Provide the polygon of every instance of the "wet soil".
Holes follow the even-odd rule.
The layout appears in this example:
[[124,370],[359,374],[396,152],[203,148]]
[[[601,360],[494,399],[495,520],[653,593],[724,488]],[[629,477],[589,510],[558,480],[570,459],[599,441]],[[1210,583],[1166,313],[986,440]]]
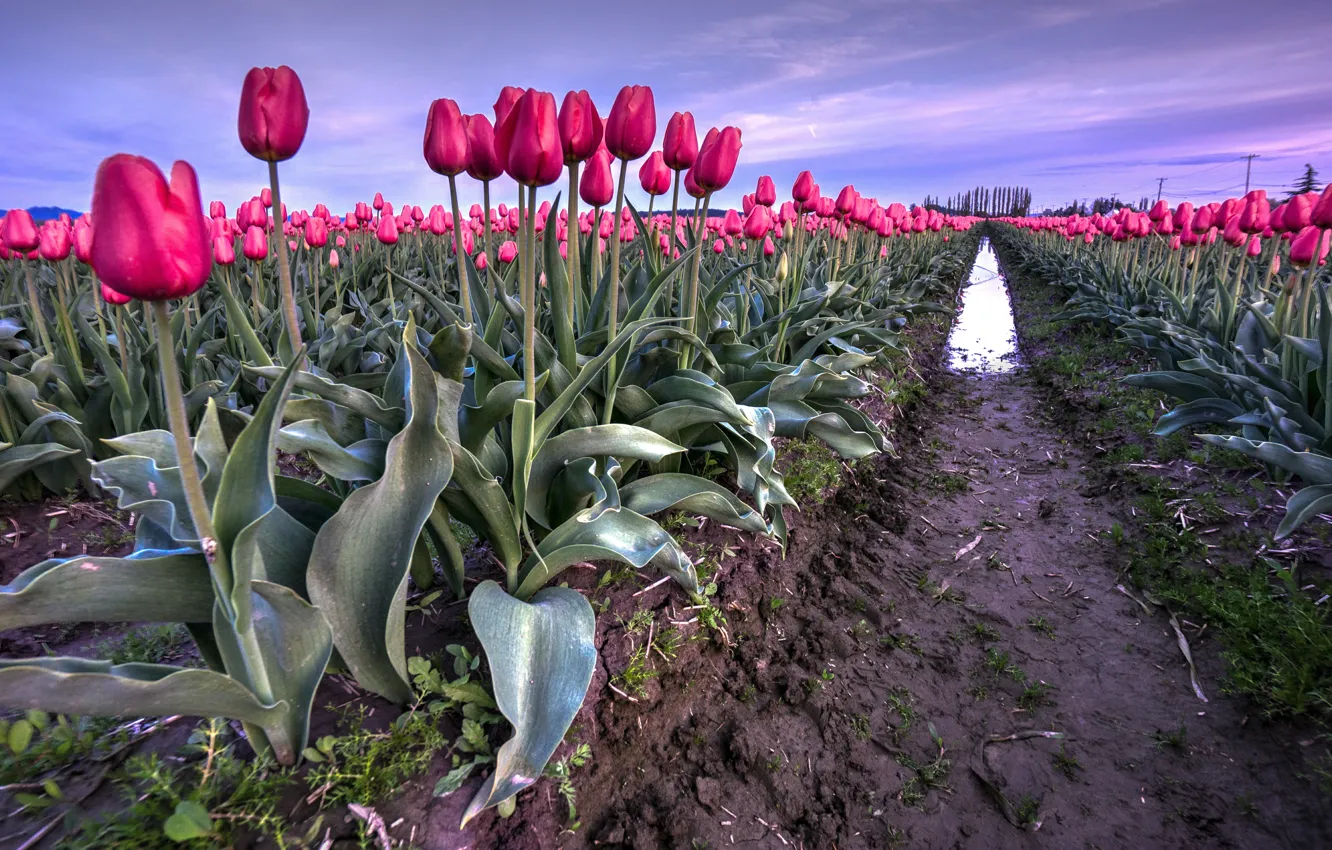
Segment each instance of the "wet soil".
[[660,661],[644,695],[630,702],[606,687],[637,641],[612,618],[602,618],[602,664],[571,738],[591,743],[594,762],[577,774],[579,830],[565,833],[566,809],[546,783],[521,796],[517,815],[506,822],[489,813],[478,820],[474,837],[438,834],[439,847],[825,848],[954,847],[1316,847],[1332,842],[1332,824],[1304,768],[1302,727],[1265,721],[1243,700],[1222,694],[1224,670],[1215,645],[1194,640],[1201,700],[1166,615],[1150,615],[1119,588],[1127,557],[1106,532],[1132,512],[1127,492],[1109,483],[1093,460],[1104,451],[1070,430],[1060,402],[1024,372],[966,377],[942,371],[937,349],[923,357],[930,397],[896,436],[900,457],[859,465],[829,502],[797,517],[786,561],[775,551],[746,549],[725,564],[717,579],[728,625],[670,663]]

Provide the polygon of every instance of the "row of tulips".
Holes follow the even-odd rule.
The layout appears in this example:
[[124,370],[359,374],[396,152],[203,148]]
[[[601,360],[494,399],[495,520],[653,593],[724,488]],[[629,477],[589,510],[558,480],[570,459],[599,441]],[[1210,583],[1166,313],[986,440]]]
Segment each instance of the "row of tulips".
[[1173,208],[1163,201],[1144,213],[1125,208],[1109,216],[1009,219],[997,239],[1018,270],[1066,287],[1071,297],[1062,318],[1110,323],[1124,340],[1152,354],[1160,369],[1128,378],[1129,383],[1165,392],[1179,404],[1158,421],[1157,433],[1163,436],[1194,427],[1225,428],[1230,433],[1201,435],[1202,440],[1259,459],[1275,476],[1298,477],[1304,486],[1292,495],[1276,536],[1283,539],[1301,525],[1332,510],[1332,307],[1329,303],[1327,260],[1332,237],[1332,190],[1297,195],[1274,207],[1262,190],[1199,208],[1184,202]]
[[[167,178],[151,161],[121,153],[104,160],[95,181],[91,216],[36,225],[20,210],[0,223],[7,274],[0,286],[0,487],[106,490],[137,517],[133,555],[43,561],[0,590],[0,630],[56,621],[176,621],[188,625],[208,669],[53,658],[0,662],[0,702],[72,713],[227,715],[242,720],[255,747],[291,764],[305,748],[313,696],[333,653],[362,687],[405,706],[413,703],[402,631],[409,583],[423,590],[441,579],[466,609],[489,666],[494,702],[513,728],[465,816],[511,800],[539,776],[584,698],[596,660],[593,609],[579,592],[549,585],[571,564],[610,560],[665,573],[699,604],[709,604],[688,555],[653,517],[677,510],[785,541],[785,507],[795,506],[775,465],[778,438],[818,438],[849,459],[889,449],[882,428],[851,401],[870,393],[859,373],[885,358],[911,313],[943,309],[975,247],[972,220],[863,198],[851,187],[826,197],[805,171],[779,206],[773,181],[764,177],[740,210],[709,216],[712,194],[728,186],[741,148],[738,128],[711,129],[699,145],[689,113],[676,113],[639,175],[651,198],[673,191],[671,209],[641,213],[624,199],[627,164],[648,154],[657,129],[651,89],[626,86],[603,123],[586,92],[571,92],[557,113],[550,93],[505,88],[489,117],[463,116],[449,99],[430,105],[423,146],[426,165],[449,179],[449,206],[395,208],[380,196],[339,218],[322,205],[288,214],[281,201],[277,164],[299,152],[309,119],[300,80],[287,68],[252,70],[244,82],[238,126],[243,147],[268,165],[269,186],[229,215],[219,201],[204,214],[193,168],[178,161]],[[451,528],[469,526],[500,568],[468,593],[464,574],[487,569],[467,561]],[[278,474],[278,450],[304,456],[320,470],[317,482]],[[490,182],[505,173],[520,184],[517,207],[490,206]],[[461,215],[456,178],[479,179],[486,202]],[[536,197],[568,169],[568,205]],[[727,468],[732,489],[695,473],[709,457]],[[692,212],[678,209],[679,184],[697,201]]]

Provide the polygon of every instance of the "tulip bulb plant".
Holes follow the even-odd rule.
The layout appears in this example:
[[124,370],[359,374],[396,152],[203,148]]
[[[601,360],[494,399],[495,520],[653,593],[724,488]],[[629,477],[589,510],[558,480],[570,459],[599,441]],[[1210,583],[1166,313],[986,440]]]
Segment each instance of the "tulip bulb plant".
[[[708,604],[691,559],[657,519],[676,510],[784,543],[791,497],[774,462],[779,439],[820,439],[846,459],[891,448],[879,425],[850,402],[871,392],[862,371],[886,359],[910,316],[941,308],[975,244],[974,218],[880,202],[850,190],[840,208],[803,172],[787,201],[765,176],[740,211],[711,215],[718,194],[730,186],[742,148],[739,127],[710,128],[700,146],[691,113],[675,112],[655,153],[656,107],[651,88],[625,86],[603,121],[588,92],[553,93],[506,87],[489,114],[467,114],[449,97],[428,105],[422,147],[426,167],[449,179],[448,201],[425,208],[376,195],[339,216],[320,203],[311,210],[284,210],[277,168],[304,144],[309,115],[301,80],[286,66],[252,69],[244,81],[237,129],[244,149],[269,165],[269,187],[232,209],[217,201],[204,216],[193,168],[177,162],[168,178],[146,159],[117,154],[97,172],[90,224],[37,229],[15,212],[0,227],[6,253],[19,255],[4,282],[0,340],[0,492],[104,488],[137,517],[132,556],[43,561],[0,590],[0,629],[65,619],[186,623],[207,670],[56,659],[0,661],[0,704],[85,713],[180,713],[239,718],[253,744],[289,764],[305,750],[313,696],[333,652],[361,688],[407,708],[418,703],[407,668],[404,625],[409,584],[466,600],[468,621],[484,653],[495,704],[512,728],[466,812],[467,821],[535,782],[581,706],[596,664],[595,611],[579,591],[554,585],[571,565],[612,561],[669,577],[691,604]],[[318,471],[319,486],[276,469],[276,451],[302,456]],[[490,206],[491,183],[506,174],[521,187],[517,208]],[[453,525],[468,527],[496,564],[465,557]],[[637,160],[646,214],[631,202],[626,169]],[[483,202],[463,216],[461,177],[477,182]],[[1307,296],[1293,294],[1285,324],[1304,328]],[[700,473],[717,464],[730,471],[731,489]],[[679,210],[681,185],[696,207]],[[671,210],[654,206],[670,189]]]

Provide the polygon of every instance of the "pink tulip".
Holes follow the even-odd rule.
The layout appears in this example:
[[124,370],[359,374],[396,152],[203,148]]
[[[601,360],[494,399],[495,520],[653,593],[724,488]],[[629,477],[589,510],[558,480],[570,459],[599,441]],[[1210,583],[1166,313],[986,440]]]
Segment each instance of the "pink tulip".
[[213,250],[213,259],[216,264],[227,266],[233,265],[235,261],[235,255],[233,242],[230,238],[214,237],[212,242]]
[[709,130],[694,165],[690,170],[697,186],[707,192],[714,192],[724,188],[729,182],[734,172],[741,146],[741,131],[734,127],[725,127],[719,131],[715,128]]
[[603,135],[603,124],[594,104],[586,90],[567,92],[558,114],[558,126],[565,165],[579,163],[589,159],[601,144]]
[[518,245],[513,241],[509,240],[504,242],[499,246],[498,253],[498,257],[501,262],[507,264],[515,261],[518,254]]
[[647,194],[657,196],[665,194],[671,188],[671,170],[667,167],[662,151],[655,151],[645,160],[639,171],[640,185]]
[[647,154],[651,147],[656,131],[655,107],[652,89],[647,86],[624,86],[619,93],[605,122],[604,133],[605,146],[613,156],[626,160],[635,160]]
[[468,166],[468,144],[467,127],[455,101],[447,98],[441,98],[432,102],[428,111],[426,128],[423,143],[423,153],[429,167],[438,174],[452,176],[462,173]]
[[163,300],[186,297],[202,287],[212,268],[209,233],[202,207],[195,170],[183,160],[173,164],[170,182],[150,159],[119,153],[104,160],[97,169],[91,210],[97,224],[92,249],[93,267],[102,281],[123,295],[146,300]]
[[663,159],[667,167],[674,171],[685,171],[692,167],[698,155],[698,141],[693,116],[688,112],[676,112],[671,116],[666,127],[663,145]]
[[765,207],[770,207],[774,205],[776,201],[776,191],[773,179],[770,176],[764,175],[759,178],[754,198],[754,202]]
[[601,207],[610,204],[614,196],[615,188],[610,166],[611,160],[610,153],[604,149],[598,149],[588,161],[579,180],[579,195],[584,202],[593,207]]
[[251,68],[243,83],[238,120],[238,133],[243,147],[254,157],[269,161],[281,161],[292,158],[302,145],[308,125],[309,110],[300,79],[292,69],[284,65],[277,68]]
[[38,248],[40,239],[37,229],[31,215],[26,209],[19,208],[10,210],[3,220],[3,227],[0,227],[0,237],[9,248],[19,251],[29,251]]
[[252,226],[247,229],[243,242],[242,251],[244,256],[253,261],[263,261],[268,255],[268,242],[264,231],[256,226]]

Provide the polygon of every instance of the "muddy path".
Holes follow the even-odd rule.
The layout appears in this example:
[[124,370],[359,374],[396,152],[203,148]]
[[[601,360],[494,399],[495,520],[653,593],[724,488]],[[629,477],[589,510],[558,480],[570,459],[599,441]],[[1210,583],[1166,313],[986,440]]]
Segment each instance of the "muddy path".
[[1057,404],[1020,369],[1004,375],[957,375],[944,370],[938,350],[921,361],[929,392],[907,429],[895,434],[899,456],[854,468],[829,502],[798,517],[787,559],[763,550],[727,561],[716,578],[728,620],[725,635],[657,669],[647,694],[631,702],[605,687],[641,636],[613,628],[602,635],[604,663],[576,732],[596,756],[577,778],[579,829],[564,832],[563,804],[539,787],[510,822],[479,823],[474,846],[686,848],[1079,847],[1314,847],[1328,844],[1332,831],[1313,785],[1300,778],[1298,729],[1255,721],[1246,702],[1221,694],[1222,665],[1213,646],[1198,653],[1199,698],[1170,621],[1119,591],[1126,556],[1111,530],[1133,510],[1125,492],[1107,487],[1092,463],[1097,447],[1071,439],[1059,424]]

